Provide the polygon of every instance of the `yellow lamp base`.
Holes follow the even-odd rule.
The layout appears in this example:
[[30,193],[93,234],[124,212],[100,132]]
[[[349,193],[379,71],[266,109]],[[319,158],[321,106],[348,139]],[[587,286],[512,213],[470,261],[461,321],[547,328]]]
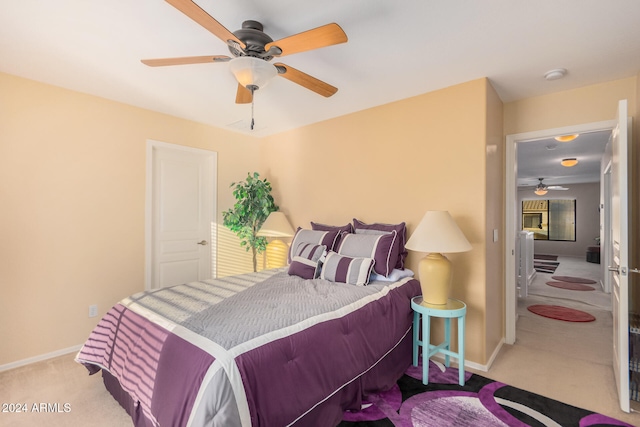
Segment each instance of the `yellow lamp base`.
[[429,304],[442,305],[446,304],[449,296],[449,290],[451,279],[451,263],[446,257],[439,253],[430,253],[419,262],[419,276],[422,292],[423,300]]
[[288,249],[289,249],[287,244],[281,240],[276,239],[267,244],[265,252],[266,261],[268,269],[278,268],[286,266],[287,264]]

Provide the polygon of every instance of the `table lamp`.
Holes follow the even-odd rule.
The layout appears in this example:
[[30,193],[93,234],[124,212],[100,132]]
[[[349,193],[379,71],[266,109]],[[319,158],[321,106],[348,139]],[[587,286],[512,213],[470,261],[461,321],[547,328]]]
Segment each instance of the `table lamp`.
[[451,262],[441,253],[454,253],[470,251],[472,247],[451,216],[448,211],[428,211],[423,218],[407,242],[405,246],[409,250],[429,253],[426,257],[421,260],[419,266],[419,277],[424,301],[429,304],[442,305],[447,303],[451,278]]
[[295,233],[283,212],[276,211],[271,212],[256,235],[264,237],[269,237],[273,238],[267,245],[265,253],[268,269],[283,267],[287,265],[288,245],[278,238],[292,237]]

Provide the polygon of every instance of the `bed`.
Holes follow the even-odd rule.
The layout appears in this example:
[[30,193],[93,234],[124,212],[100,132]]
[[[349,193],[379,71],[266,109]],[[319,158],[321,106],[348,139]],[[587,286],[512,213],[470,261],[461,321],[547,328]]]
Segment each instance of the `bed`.
[[[373,269],[374,261],[361,266],[354,261],[369,258],[351,257],[328,250],[302,254],[305,246],[299,243],[288,267],[200,282],[194,282],[140,293],[120,301],[102,318],[76,357],[92,374],[102,371],[105,386],[130,415],[136,426],[254,426],[334,426],[340,422],[344,411],[360,409],[363,396],[392,387],[411,362],[412,343],[410,298],[421,293],[419,283],[410,276],[394,279],[393,274],[379,275]],[[336,248],[336,240],[325,242],[326,236],[310,248]],[[339,276],[346,259],[352,260],[347,276]],[[355,284],[362,278],[358,272],[366,272],[366,283]]]

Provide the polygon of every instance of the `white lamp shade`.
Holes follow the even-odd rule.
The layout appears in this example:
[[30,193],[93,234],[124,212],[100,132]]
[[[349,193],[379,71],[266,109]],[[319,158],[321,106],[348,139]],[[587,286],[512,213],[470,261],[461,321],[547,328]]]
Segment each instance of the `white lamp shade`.
[[245,56],[232,59],[229,63],[229,67],[239,84],[246,88],[253,86],[260,88],[264,87],[268,82],[270,80],[278,74],[277,70],[275,66],[260,58]]
[[292,237],[295,233],[283,212],[275,211],[277,212],[271,212],[256,235],[258,236],[267,237]]
[[449,213],[448,211],[428,211],[423,218],[405,245],[406,248],[413,251],[431,253],[456,253],[470,251],[472,247]]

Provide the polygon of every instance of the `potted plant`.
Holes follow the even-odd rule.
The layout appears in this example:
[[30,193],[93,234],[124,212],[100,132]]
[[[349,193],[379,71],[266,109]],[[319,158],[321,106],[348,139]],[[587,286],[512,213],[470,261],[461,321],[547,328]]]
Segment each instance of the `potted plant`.
[[223,212],[223,225],[228,228],[240,238],[240,243],[247,251],[251,250],[253,258],[253,271],[257,272],[257,255],[265,251],[267,243],[266,237],[260,237],[256,235],[262,225],[271,212],[279,210],[271,194],[272,187],[268,179],[261,179],[258,173],[254,172],[252,176],[249,172],[245,181],[231,183],[230,187],[234,187],[233,194],[236,200],[233,208]]

